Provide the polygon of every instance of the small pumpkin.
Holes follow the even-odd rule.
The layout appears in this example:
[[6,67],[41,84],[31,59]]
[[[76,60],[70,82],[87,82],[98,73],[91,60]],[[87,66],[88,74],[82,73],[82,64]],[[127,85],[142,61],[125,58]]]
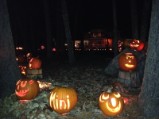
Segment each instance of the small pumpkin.
[[15,93],[19,100],[30,100],[35,98],[38,94],[40,90],[38,82],[34,80],[30,79],[20,79],[22,80],[18,80],[16,84],[16,86]]
[[56,112],[60,114],[65,114],[71,111],[75,106],[77,102],[77,95],[76,91],[72,88],[68,87],[56,87],[51,91],[50,95],[49,100],[50,107]]
[[31,58],[29,62],[29,68],[32,69],[37,69],[41,68],[41,64],[42,64],[41,60],[38,58]]
[[132,39],[134,40],[131,40],[130,44],[129,44],[131,49],[138,51],[140,51],[144,49],[144,43],[140,40]]
[[137,62],[136,58],[133,53],[127,52],[125,53],[123,53],[120,55],[118,60],[119,68],[125,71],[132,71],[136,69],[137,63]]
[[115,116],[121,113],[123,109],[124,105],[124,102],[120,94],[121,93],[110,91],[106,91],[108,92],[103,92],[99,97],[99,106],[102,112],[107,116]]

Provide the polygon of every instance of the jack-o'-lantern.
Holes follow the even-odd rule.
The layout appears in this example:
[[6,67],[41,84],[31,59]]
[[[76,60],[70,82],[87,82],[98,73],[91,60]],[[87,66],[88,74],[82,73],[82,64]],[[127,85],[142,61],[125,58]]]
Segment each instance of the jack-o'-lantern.
[[41,60],[38,58],[31,58],[29,62],[29,68],[32,69],[37,69],[41,68],[41,64],[42,64]]
[[71,111],[75,106],[77,102],[77,95],[76,91],[72,88],[68,87],[56,87],[51,91],[50,95],[49,100],[50,107],[56,112],[63,115]]
[[107,116],[115,116],[121,113],[123,109],[124,103],[124,102],[120,94],[121,93],[116,92],[108,91],[107,92],[103,92],[99,97],[99,106],[102,112]]
[[124,53],[120,55],[118,60],[119,66],[119,68],[125,71],[132,71],[136,69],[137,63],[136,57],[135,57],[133,53]]
[[29,100],[33,99],[38,95],[39,91],[40,91],[38,82],[34,80],[30,79],[20,79],[22,80],[18,80],[16,84],[16,86],[15,93],[19,100]]
[[132,40],[131,40],[130,44],[129,44],[131,49],[135,50],[140,51],[144,49],[144,43],[143,42],[139,40],[134,39]]

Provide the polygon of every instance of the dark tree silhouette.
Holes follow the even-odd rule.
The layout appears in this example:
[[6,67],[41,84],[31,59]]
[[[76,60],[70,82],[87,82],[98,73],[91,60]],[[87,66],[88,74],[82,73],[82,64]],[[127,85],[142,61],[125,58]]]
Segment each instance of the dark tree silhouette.
[[138,39],[139,37],[139,28],[138,19],[138,15],[137,11],[138,13],[137,1],[135,0],[130,0],[131,12],[131,20],[132,34],[132,38],[134,38]]
[[55,4],[56,4],[56,8],[55,6],[56,12],[55,11],[56,15],[56,26],[55,24],[56,28],[55,27],[56,31],[55,30],[56,34],[55,39],[56,43],[57,53],[56,52],[57,55],[56,56],[58,61],[61,60],[63,60],[63,55],[65,51],[64,42],[65,44],[65,33],[63,21],[61,13],[61,8],[62,10],[61,4],[61,0],[57,0]]
[[141,15],[141,19],[140,23],[141,21],[140,32],[140,39],[143,41],[147,41],[148,39],[148,35],[150,23],[150,17],[151,11],[152,1],[150,0],[144,0],[143,3]]
[[118,32],[117,21],[117,17],[116,4],[116,0],[112,0],[113,16],[113,47],[114,55],[115,57],[118,53]]
[[51,52],[52,48],[51,44],[52,46],[52,41],[51,40],[53,39],[51,25],[50,12],[49,1],[47,0],[43,0],[44,5],[43,3],[44,7],[44,13],[45,17],[44,15],[45,19],[45,26],[46,38],[45,36],[46,40],[47,52],[46,51],[47,59],[49,59],[51,58]]
[[71,34],[69,22],[69,18],[68,14],[67,5],[65,0],[61,0],[62,4],[62,12],[63,20],[65,31],[67,41],[68,47],[68,56],[69,64],[71,64],[71,65],[75,63],[74,48]]
[[158,23],[159,17],[159,0],[153,0],[152,3],[152,8],[150,24],[150,29],[148,41],[148,46],[146,62],[145,66],[144,75],[141,91],[140,95],[139,96],[139,104],[143,113],[143,115],[149,119],[152,118],[158,119],[159,117],[159,112],[158,114],[159,106],[159,73],[158,69],[159,65],[159,21]]
[[20,72],[19,72],[17,64],[15,54],[15,50],[12,35],[9,18],[9,15],[7,7],[7,1],[5,0],[0,0],[0,98],[2,98],[9,95],[14,92],[15,88],[16,82],[20,77]]

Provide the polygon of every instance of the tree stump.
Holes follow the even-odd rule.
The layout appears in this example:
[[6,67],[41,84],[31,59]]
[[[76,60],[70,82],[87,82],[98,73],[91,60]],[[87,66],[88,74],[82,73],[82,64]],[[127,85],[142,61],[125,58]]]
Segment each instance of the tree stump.
[[125,87],[130,88],[136,88],[140,87],[140,82],[139,75],[137,71],[126,72],[126,71],[119,70],[118,78],[118,82],[122,83]]
[[38,79],[40,78],[41,80],[43,78],[42,71],[41,67],[40,69],[29,69],[28,67],[27,72],[27,78]]

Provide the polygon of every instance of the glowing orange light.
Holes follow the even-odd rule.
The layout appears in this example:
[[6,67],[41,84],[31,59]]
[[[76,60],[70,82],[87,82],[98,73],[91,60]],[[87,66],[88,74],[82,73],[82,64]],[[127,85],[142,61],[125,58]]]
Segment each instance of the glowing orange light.
[[42,45],[40,46],[41,50],[44,50],[46,48],[44,47],[46,46]]
[[116,107],[117,103],[115,98],[111,98],[110,101],[111,99],[111,103],[113,107]]
[[101,110],[105,115],[110,116],[114,116],[120,113],[121,113],[121,112],[123,108],[123,104],[124,104],[123,100],[121,96],[118,92],[103,92],[99,97],[99,106]]
[[52,48],[52,51],[55,52],[56,52],[56,48]]
[[128,104],[129,100],[128,98],[123,98],[124,102],[124,104]]
[[[57,97],[56,93],[52,93],[54,94],[51,94],[50,99],[50,106],[53,107],[54,107],[55,111],[57,109],[64,110],[68,110],[70,107],[70,103],[68,94],[67,96],[66,99],[67,97],[66,101],[62,99],[58,99],[58,95]],[[53,100],[53,103],[51,103],[51,100]]]

